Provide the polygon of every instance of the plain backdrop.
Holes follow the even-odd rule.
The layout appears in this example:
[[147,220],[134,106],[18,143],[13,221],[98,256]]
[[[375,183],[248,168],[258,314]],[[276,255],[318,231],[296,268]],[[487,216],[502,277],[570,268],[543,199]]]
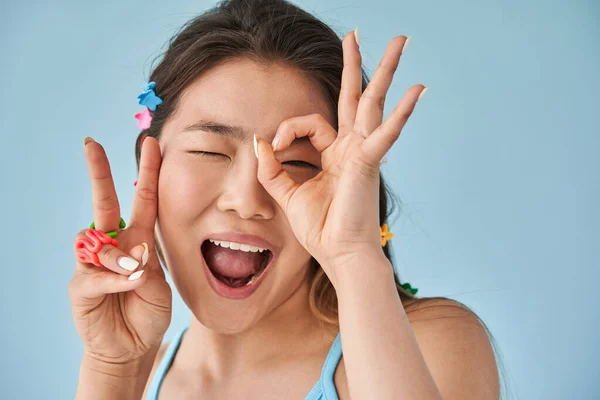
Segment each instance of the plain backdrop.
[[[386,117],[409,86],[420,82],[430,87],[388,156],[383,171],[403,205],[391,222],[393,255],[401,278],[419,289],[419,296],[448,296],[469,305],[487,324],[495,338],[510,399],[599,399],[597,330],[600,325],[597,296],[600,211],[599,140],[600,3],[596,1],[394,1],[308,0],[295,3],[328,22],[341,37],[359,25],[364,66],[371,75],[391,38],[401,34],[413,36],[387,95]],[[83,150],[83,138],[89,135],[106,146],[125,218],[129,217],[136,173],[133,143],[139,131],[133,114],[142,110],[136,98],[149,74],[152,60],[161,53],[167,41],[185,21],[215,4],[211,1],[104,1],[0,2],[0,134],[2,287],[0,291],[0,399],[66,399],[74,396],[83,348],[72,323],[67,288],[73,272],[73,236],[92,221],[91,192]],[[173,321],[165,340],[190,321],[190,314],[175,292]]]

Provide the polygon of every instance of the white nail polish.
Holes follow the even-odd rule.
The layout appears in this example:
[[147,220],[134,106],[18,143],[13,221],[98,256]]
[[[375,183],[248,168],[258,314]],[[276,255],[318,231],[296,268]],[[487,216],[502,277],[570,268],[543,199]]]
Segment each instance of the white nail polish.
[[276,135],[273,140],[272,145],[273,150],[276,151],[277,146],[279,142],[279,137]]
[[418,98],[418,102],[420,100],[427,91],[428,90],[428,86],[427,88],[426,86],[420,94]]
[[145,272],[145,270],[141,270],[131,274],[127,279],[131,281],[139,279],[144,272]]
[[411,36],[408,36],[403,46],[402,53],[403,54],[409,43],[411,39]]
[[257,144],[257,140],[255,135],[253,135],[254,147],[254,151],[257,158],[258,158],[258,151]]
[[117,261],[118,265],[125,269],[129,271],[132,271],[136,269],[139,265],[138,261],[134,259],[127,257],[120,257]]
[[354,34],[357,45],[358,46],[360,46],[360,40],[359,29],[357,25],[354,32]]
[[143,242],[142,244],[144,247],[144,252],[142,256],[142,266],[145,266],[148,260],[149,254],[148,246],[147,243]]

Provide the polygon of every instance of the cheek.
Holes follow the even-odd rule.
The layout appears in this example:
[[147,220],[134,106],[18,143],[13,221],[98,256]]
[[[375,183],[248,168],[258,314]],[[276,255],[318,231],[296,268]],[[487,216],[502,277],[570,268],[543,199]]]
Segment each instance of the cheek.
[[171,159],[165,158],[161,166],[158,192],[160,208],[164,211],[175,217],[183,218],[188,217],[194,217],[213,201],[219,190],[221,179],[218,178],[218,174],[211,173],[210,169],[205,165],[201,165],[183,157],[171,157]]

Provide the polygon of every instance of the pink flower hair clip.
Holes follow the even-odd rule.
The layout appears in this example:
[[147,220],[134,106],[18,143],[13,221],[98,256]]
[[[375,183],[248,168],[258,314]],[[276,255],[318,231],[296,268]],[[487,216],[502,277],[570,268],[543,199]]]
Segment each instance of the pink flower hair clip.
[[151,111],[154,112],[157,106],[161,104],[164,101],[158,96],[157,96],[154,90],[155,86],[155,82],[150,82],[144,85],[144,90],[138,97],[138,102],[140,105],[147,106],[144,110],[138,113],[134,114],[134,116],[138,121],[138,127],[141,129],[147,129],[151,126],[151,122],[153,117]]

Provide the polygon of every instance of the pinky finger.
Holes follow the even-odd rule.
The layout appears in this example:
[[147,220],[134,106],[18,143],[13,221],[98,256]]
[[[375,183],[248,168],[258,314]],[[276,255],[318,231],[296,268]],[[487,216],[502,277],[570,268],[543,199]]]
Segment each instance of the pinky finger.
[[381,160],[400,136],[401,132],[412,113],[421,94],[424,94],[426,87],[420,84],[412,87],[408,90],[389,116],[385,119],[381,125],[366,138],[362,146],[365,154],[366,161],[373,165],[379,165]]
[[147,274],[143,268],[127,276],[123,275],[107,270],[100,271],[95,273],[87,274],[81,274],[75,277],[71,283],[70,289],[71,295],[76,297],[90,299],[101,297],[107,294],[125,292],[142,287],[147,279]]

